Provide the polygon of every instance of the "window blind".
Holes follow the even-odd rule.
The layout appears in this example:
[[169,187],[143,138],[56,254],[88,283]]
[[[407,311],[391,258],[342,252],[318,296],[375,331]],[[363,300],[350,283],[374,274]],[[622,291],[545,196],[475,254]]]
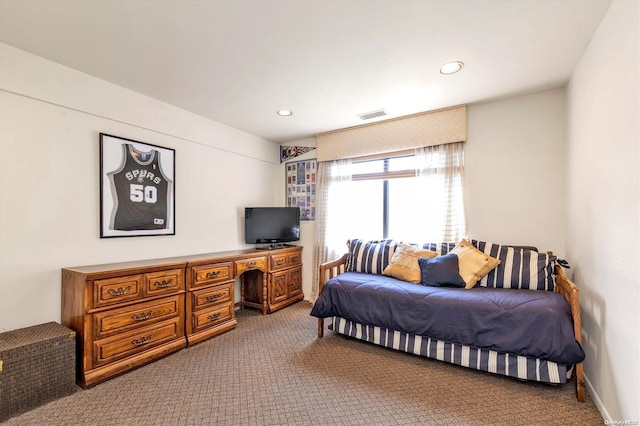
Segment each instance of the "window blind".
[[366,125],[328,132],[316,135],[317,143],[317,161],[326,161],[399,151],[409,149],[465,141],[467,137],[467,116],[466,105],[412,115]]

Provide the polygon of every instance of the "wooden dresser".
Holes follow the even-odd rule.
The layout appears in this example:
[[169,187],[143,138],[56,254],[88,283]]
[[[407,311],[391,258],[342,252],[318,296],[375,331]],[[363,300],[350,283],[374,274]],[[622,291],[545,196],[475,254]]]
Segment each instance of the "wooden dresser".
[[302,262],[301,247],[296,247],[270,252],[269,263],[269,301],[268,299],[269,312],[273,312],[284,307],[303,299],[302,284]]
[[86,388],[115,375],[178,350],[186,346],[184,322],[185,287],[184,281],[186,262],[182,261],[155,260],[62,269],[62,324],[76,331],[77,339],[78,382]]
[[301,246],[267,250],[241,250],[194,255],[164,259],[67,268],[62,268],[62,324],[77,332],[78,383],[85,388],[185,347],[202,341],[232,329],[238,324],[235,315],[235,279],[240,278],[241,295],[239,305],[260,309],[263,314],[271,313],[303,299]]
[[185,317],[188,344],[194,344],[234,328],[237,323],[235,316],[235,278],[239,276],[243,279],[243,272],[260,268],[262,273],[266,273],[266,253],[255,250],[241,250],[197,255],[187,258],[188,266],[186,270],[187,298]]
[[[243,291],[241,298],[243,306],[261,309],[263,314],[272,313],[289,305],[303,299],[302,286],[302,255],[301,257],[302,247],[297,246],[263,252],[261,261],[254,257],[248,265],[253,267],[254,271],[249,271],[241,276],[242,280],[241,290]],[[236,262],[239,268],[243,268],[245,264]],[[267,274],[256,273],[255,269],[263,271]]]

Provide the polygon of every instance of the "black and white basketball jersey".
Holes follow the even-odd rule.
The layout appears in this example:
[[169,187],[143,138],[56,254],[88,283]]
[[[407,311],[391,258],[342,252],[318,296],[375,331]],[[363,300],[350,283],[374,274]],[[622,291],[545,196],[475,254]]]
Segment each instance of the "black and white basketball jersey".
[[110,229],[124,231],[166,229],[168,225],[168,194],[172,183],[162,172],[159,151],[142,152],[138,151],[130,144],[122,144],[124,155],[123,165],[119,169],[108,174],[111,182],[111,189],[114,200],[114,206],[111,218]]

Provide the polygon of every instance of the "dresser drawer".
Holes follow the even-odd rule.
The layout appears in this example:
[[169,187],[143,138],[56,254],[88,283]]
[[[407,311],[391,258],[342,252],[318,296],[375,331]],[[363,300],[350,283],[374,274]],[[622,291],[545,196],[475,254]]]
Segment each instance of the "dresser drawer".
[[267,257],[254,257],[256,258],[251,258],[240,260],[235,261],[235,265],[236,275],[240,275],[244,272],[248,270],[252,270],[256,269],[266,271],[267,261]]
[[118,333],[120,333],[142,327],[178,316],[184,303],[184,295],[179,295],[168,298],[137,304],[123,308],[110,310],[98,313],[92,315],[93,321],[93,339],[96,340]]
[[149,273],[145,274],[145,296],[151,296],[169,294],[178,292],[184,290],[184,269],[173,269],[175,270],[164,271],[153,273]]
[[143,293],[144,279],[144,275],[134,275],[93,281],[93,307],[101,307],[142,298]]
[[270,266],[271,271],[273,271],[286,268],[287,266],[287,259],[288,255],[286,253],[282,253],[280,254],[272,254],[270,257]]
[[201,266],[192,267],[192,273],[193,279],[189,284],[190,288],[195,288],[208,285],[231,280],[233,279],[233,266],[232,262],[223,262],[219,263],[215,263]]
[[270,262],[271,271],[279,270],[290,267],[301,265],[302,262],[300,252],[290,253],[285,252],[283,253],[277,253],[270,256]]
[[231,319],[233,318],[233,303],[228,303],[225,305],[217,306],[211,309],[192,314],[192,331],[195,332],[211,327]]
[[205,289],[195,291],[189,294],[192,299],[192,310],[198,310],[217,304],[233,302],[233,292],[234,282],[218,285]]
[[184,336],[184,331],[183,324],[180,317],[175,318],[152,325],[124,334],[120,334],[107,338],[95,341],[93,345],[93,364],[94,368],[144,351],[179,338]]
[[298,266],[302,264],[302,258],[300,252],[294,252],[296,253],[291,253],[287,255],[287,262],[289,266]]

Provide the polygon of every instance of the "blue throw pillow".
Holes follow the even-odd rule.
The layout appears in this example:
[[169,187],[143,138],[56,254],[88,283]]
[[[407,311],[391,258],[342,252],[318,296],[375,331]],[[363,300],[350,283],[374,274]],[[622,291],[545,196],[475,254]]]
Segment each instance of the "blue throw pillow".
[[421,284],[426,286],[445,287],[454,287],[465,288],[465,283],[459,273],[459,267],[458,256],[454,253],[450,253],[432,258],[419,258],[418,262],[420,266],[421,274]]

